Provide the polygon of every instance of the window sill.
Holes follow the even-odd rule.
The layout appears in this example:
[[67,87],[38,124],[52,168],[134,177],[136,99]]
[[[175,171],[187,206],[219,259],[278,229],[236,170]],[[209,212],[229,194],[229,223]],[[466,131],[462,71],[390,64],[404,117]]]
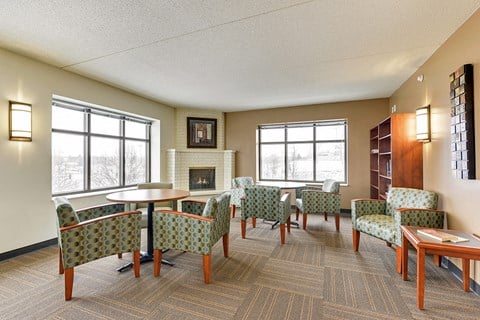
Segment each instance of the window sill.
[[[62,197],[66,197],[68,199],[77,199],[86,198],[94,196],[103,195],[109,194],[114,192],[118,192],[137,189],[135,185],[134,187],[130,187],[117,189],[104,190],[85,193],[74,194],[68,195],[62,195]],[[56,197],[57,196],[52,196],[52,199]]]

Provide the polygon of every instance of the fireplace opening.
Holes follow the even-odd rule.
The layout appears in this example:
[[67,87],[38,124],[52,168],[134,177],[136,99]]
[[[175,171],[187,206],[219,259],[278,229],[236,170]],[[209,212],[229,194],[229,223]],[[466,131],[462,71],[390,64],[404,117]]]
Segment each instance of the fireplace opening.
[[189,190],[215,190],[215,167],[211,168],[189,168]]

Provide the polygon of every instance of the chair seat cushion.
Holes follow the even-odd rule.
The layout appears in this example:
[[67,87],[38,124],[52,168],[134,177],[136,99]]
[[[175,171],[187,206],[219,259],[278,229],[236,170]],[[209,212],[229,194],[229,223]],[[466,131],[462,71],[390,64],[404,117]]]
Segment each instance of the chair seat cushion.
[[372,215],[366,215],[359,217],[356,221],[356,228],[357,230],[394,244],[398,244],[400,240],[396,239],[396,235],[395,222],[393,217],[389,215],[376,214]]

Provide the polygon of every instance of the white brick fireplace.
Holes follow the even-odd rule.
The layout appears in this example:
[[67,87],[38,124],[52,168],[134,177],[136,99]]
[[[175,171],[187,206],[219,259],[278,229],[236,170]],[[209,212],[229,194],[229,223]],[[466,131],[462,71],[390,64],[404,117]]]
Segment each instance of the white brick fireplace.
[[231,188],[231,181],[234,176],[235,162],[235,151],[231,150],[205,150],[201,149],[189,150],[185,150],[167,149],[167,180],[173,183],[173,189],[189,190],[189,169],[196,168],[215,167],[215,190],[208,190],[190,191],[193,196],[197,195],[216,194],[220,193]]

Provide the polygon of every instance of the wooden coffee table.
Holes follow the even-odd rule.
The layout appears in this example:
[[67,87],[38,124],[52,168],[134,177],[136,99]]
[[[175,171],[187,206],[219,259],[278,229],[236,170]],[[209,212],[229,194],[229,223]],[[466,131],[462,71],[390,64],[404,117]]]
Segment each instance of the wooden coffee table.
[[420,234],[416,231],[423,228],[410,226],[401,226],[402,234],[402,276],[403,280],[407,280],[408,274],[408,244],[410,243],[417,251],[417,305],[419,309],[424,309],[425,275],[425,254],[432,254],[442,256],[456,257],[462,259],[463,282],[463,287],[464,291],[469,291],[470,283],[470,260],[480,260],[480,240],[476,238],[472,235],[464,232],[452,230],[441,230],[451,234],[468,239],[470,241],[456,243],[448,242],[442,242]]

